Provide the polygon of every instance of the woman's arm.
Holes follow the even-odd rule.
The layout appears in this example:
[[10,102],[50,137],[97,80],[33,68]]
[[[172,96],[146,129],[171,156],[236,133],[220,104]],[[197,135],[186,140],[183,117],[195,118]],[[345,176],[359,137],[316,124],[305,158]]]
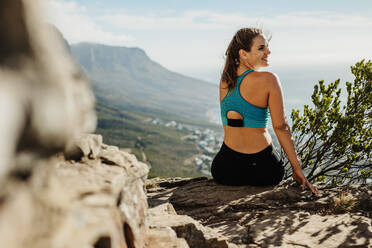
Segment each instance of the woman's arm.
[[275,74],[270,73],[266,72],[264,76],[267,83],[268,83],[269,87],[268,86],[269,91],[268,104],[272,121],[272,125],[280,144],[285,152],[292,167],[293,173],[293,178],[302,185],[303,191],[306,185],[312,192],[312,193],[317,194],[317,188],[312,186],[307,180],[303,174],[301,168],[301,163],[297,155],[292,137],[290,130],[290,127],[286,121],[285,114],[282,91],[279,79]]

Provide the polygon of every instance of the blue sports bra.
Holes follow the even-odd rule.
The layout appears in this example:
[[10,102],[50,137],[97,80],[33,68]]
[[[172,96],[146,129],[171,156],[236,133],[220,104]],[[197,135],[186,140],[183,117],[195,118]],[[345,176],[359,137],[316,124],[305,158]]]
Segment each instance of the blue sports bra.
[[[225,125],[236,127],[266,127],[268,119],[268,107],[264,108],[258,107],[249,103],[241,96],[240,91],[240,86],[242,81],[247,74],[254,70],[246,70],[242,75],[237,78],[235,89],[230,93],[231,89],[229,89],[227,94],[224,98],[220,103],[222,123]],[[230,111],[235,111],[241,114],[244,119],[228,119],[226,114]]]

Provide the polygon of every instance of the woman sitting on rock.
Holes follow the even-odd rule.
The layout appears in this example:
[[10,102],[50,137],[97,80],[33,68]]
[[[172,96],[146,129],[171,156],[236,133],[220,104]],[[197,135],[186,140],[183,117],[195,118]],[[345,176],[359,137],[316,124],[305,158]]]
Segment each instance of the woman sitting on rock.
[[293,178],[302,185],[303,191],[306,185],[313,193],[317,195],[317,188],[312,186],[301,171],[301,165],[296,152],[288,123],[285,118],[283,99],[279,78],[271,72],[261,72],[256,69],[268,66],[268,56],[270,52],[267,41],[260,29],[252,28],[242,28],[235,34],[226,51],[226,60],[220,83],[220,99],[221,115],[224,131],[224,141],[220,150],[213,160],[211,169],[212,175],[216,182],[227,185],[242,185],[263,186],[276,185],[282,180],[284,173],[283,163],[272,145],[272,139],[267,128],[268,115],[270,110],[273,129],[292,166]]

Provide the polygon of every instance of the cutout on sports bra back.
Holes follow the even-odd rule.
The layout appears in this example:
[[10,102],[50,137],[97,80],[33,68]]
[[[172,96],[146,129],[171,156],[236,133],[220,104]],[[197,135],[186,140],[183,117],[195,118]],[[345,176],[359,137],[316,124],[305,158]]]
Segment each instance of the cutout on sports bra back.
[[242,127],[243,125],[243,117],[239,112],[232,110],[231,110],[227,112],[227,116],[228,126],[235,127]]
[[227,112],[227,118],[230,119],[243,119],[242,115],[238,112],[233,110],[231,110]]

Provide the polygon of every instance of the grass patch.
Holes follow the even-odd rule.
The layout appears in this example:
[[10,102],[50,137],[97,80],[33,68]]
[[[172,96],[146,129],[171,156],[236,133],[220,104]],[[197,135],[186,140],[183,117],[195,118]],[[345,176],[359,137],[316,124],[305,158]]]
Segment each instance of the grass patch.
[[325,210],[325,213],[330,215],[335,214],[341,214],[345,213],[350,212],[355,209],[358,204],[358,201],[349,193],[345,191],[341,191],[343,192],[340,192],[339,196],[332,199],[329,205],[328,209]]

